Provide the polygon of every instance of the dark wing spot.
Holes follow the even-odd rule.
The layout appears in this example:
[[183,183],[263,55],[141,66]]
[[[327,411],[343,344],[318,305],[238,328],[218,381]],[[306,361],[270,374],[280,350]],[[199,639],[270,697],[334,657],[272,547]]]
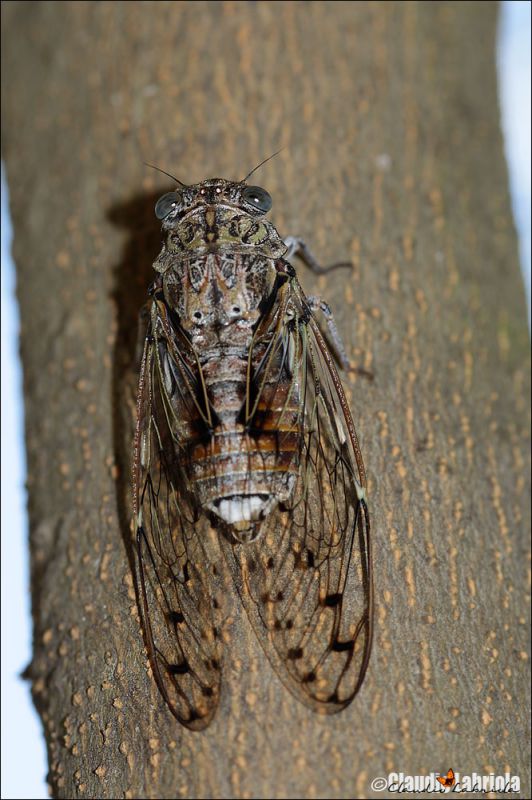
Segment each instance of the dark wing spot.
[[205,687],[207,686],[203,687],[202,688],[202,694],[207,697],[212,697],[214,693],[213,689],[210,687]]
[[287,658],[291,660],[298,660],[302,658],[303,656],[303,650],[300,646],[299,648],[292,648],[288,650],[287,654]]
[[334,593],[336,594],[327,595],[323,601],[323,604],[328,607],[335,607],[341,602],[342,598],[342,593]]
[[214,670],[218,670],[220,669],[220,665],[218,660],[213,658],[210,663],[211,663],[211,665]]
[[168,618],[169,622],[175,625],[179,624],[184,622],[184,616],[181,612],[173,611],[168,613]]
[[282,591],[279,591],[276,596],[276,600],[279,602],[280,602],[284,599],[284,595]]
[[168,664],[168,672],[172,675],[180,675],[188,673],[190,671],[190,667],[187,661],[182,661],[184,662],[173,664]]
[[307,550],[307,564],[309,568],[314,568],[315,566],[315,559],[314,554],[311,550]]
[[270,556],[267,561],[267,566],[270,570],[271,569],[274,567],[274,562],[275,564],[273,557]]
[[316,679],[316,673],[313,671],[309,671],[302,679],[302,681],[306,683],[310,683],[315,681]]
[[213,598],[212,603],[212,607],[215,609],[219,609],[220,607],[220,605],[216,598]]
[[255,572],[256,568],[256,564],[255,560],[251,558],[248,562],[248,568],[250,572]]
[[333,692],[328,698],[327,701],[331,703],[338,703],[340,702],[339,697],[337,692]]
[[344,641],[335,640],[332,644],[332,650],[336,652],[352,651],[354,648],[354,644],[355,644],[354,640]]
[[293,624],[294,624],[292,619],[288,619],[286,622],[285,628],[289,630],[293,628]]

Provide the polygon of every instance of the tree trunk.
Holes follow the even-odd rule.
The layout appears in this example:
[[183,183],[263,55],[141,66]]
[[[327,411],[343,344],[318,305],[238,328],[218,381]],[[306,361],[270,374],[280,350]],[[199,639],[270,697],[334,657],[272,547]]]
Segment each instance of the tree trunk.
[[[3,149],[11,192],[25,384],[34,630],[33,693],[46,732],[53,795],[60,798],[291,797],[374,797],[371,780],[391,772],[517,773],[521,778],[521,796],[531,796],[528,775],[527,547],[528,515],[528,334],[499,122],[494,48],[498,5],[490,2],[37,2],[4,2],[3,12]],[[129,458],[138,319],[161,236],[152,204],[173,183],[141,163],[150,160],[189,184],[214,175],[238,179],[282,144],[288,146],[256,176],[275,198],[271,218],[282,233],[304,236],[325,263],[351,257],[355,269],[317,278],[299,267],[304,286],[331,304],[352,360],[375,375],[373,383],[358,375],[344,377],[368,472],[373,529],[376,618],[374,650],[363,689],[348,709],[329,719],[315,715],[292,698],[272,671],[233,596],[221,705],[213,724],[203,733],[188,732],[170,715],[150,675],[137,614],[127,546],[130,537]]]

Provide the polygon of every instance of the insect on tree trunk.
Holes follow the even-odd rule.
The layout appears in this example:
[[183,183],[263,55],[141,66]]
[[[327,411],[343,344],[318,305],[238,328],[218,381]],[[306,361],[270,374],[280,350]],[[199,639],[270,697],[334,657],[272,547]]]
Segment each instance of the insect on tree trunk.
[[[528,726],[527,586],[528,474],[528,335],[499,123],[494,50],[497,10],[495,3],[251,3],[3,3],[3,141],[14,224],[25,392],[35,657],[28,672],[48,743],[51,788],[55,797],[371,797],[373,779],[390,772],[520,774],[522,797],[530,794],[527,751],[522,742]],[[173,183],[141,164],[152,160],[187,184],[215,176],[237,180],[282,143],[289,146],[259,173],[274,202],[270,217],[279,231],[308,241],[324,263],[350,259],[354,268],[316,277],[294,260],[303,286],[329,303],[356,371],[342,376],[367,466],[369,507],[372,515],[376,611],[374,650],[364,685],[350,707],[331,717],[315,714],[286,691],[263,654],[233,590],[227,590],[221,706],[206,731],[188,731],[170,714],[153,681],[139,624],[130,559],[131,493],[129,487],[139,315],[161,243],[153,204]]]

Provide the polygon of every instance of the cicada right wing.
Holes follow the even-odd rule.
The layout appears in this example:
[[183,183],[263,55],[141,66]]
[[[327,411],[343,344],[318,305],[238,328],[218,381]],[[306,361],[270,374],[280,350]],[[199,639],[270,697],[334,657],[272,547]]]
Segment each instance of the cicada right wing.
[[151,665],[157,685],[174,716],[184,725],[196,731],[205,728],[213,718],[219,701],[222,656],[219,629],[220,608],[216,596],[216,567],[212,565],[206,546],[209,532],[208,522],[194,506],[179,460],[178,444],[175,434],[179,405],[169,389],[168,373],[172,372],[181,403],[194,403],[194,378],[180,353],[179,335],[164,313],[164,306],[154,301],[142,362],[137,405],[137,424],[134,465],[134,515],[137,528],[136,557],[137,579],[144,632]]
[[[369,517],[365,496],[365,474],[355,431],[341,383],[324,340],[296,279],[283,286],[263,326],[273,330],[269,374],[263,376],[262,385],[276,388],[256,400],[256,407],[268,402],[268,432],[278,431],[277,451],[288,448],[288,436],[293,442],[294,420],[287,412],[286,397],[300,397],[298,471],[290,497],[282,502],[263,520],[258,538],[246,544],[222,541],[226,559],[248,616],[267,655],[283,682],[298,699],[320,713],[333,713],[347,707],[361,686],[368,664],[372,637],[372,588]],[[257,438],[261,436],[259,417],[252,420]]]

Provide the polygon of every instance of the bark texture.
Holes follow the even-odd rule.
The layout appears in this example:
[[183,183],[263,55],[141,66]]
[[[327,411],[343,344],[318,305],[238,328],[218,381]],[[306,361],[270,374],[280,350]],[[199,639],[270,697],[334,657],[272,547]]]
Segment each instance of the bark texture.
[[[530,796],[528,756],[528,333],[499,123],[494,50],[498,6],[490,2],[4,2],[3,13],[3,141],[14,223],[25,379],[35,652],[30,673],[48,744],[52,793],[56,798],[295,797],[373,797],[372,778],[394,771],[412,774],[439,771],[518,773],[523,797]],[[129,534],[128,467],[137,321],[161,238],[152,203],[174,184],[141,164],[151,160],[188,183],[215,175],[239,178],[283,143],[289,146],[255,177],[275,198],[271,218],[282,233],[302,235],[325,262],[352,258],[354,270],[317,278],[299,268],[305,287],[331,303],[352,360],[376,375],[372,383],[358,376],[344,378],[369,474],[376,598],[376,637],[366,683],[351,707],[333,718],[318,717],[295,701],[272,672],[235,600],[228,630],[221,708],[206,733],[186,732],[168,713],[149,674],[137,615],[126,544]]]

